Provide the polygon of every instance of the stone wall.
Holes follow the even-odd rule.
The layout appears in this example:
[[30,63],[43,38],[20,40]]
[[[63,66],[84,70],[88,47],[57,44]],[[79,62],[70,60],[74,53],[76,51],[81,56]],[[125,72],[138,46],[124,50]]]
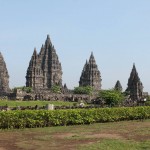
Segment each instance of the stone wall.
[[20,89],[17,89],[15,92],[11,93],[8,94],[8,98],[12,100],[40,100],[57,101],[57,100],[77,102],[82,101],[86,101],[86,102],[90,101],[96,97],[93,96],[85,95],[69,93],[66,93],[62,94],[64,93],[59,94],[53,93],[52,92],[48,90],[44,90],[28,93],[25,92]]

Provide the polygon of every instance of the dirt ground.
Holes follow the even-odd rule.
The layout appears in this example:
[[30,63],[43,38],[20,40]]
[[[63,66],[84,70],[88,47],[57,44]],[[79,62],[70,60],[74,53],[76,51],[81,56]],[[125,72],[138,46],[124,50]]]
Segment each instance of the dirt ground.
[[125,121],[127,122],[112,123],[108,123],[89,125],[70,126],[66,127],[56,127],[44,128],[34,129],[12,130],[1,130],[0,135],[0,150],[36,150],[34,149],[41,150],[76,150],[80,146],[88,145],[93,144],[104,139],[113,139],[126,140],[143,141],[150,140],[150,121],[141,122],[137,121],[128,121],[130,122]]

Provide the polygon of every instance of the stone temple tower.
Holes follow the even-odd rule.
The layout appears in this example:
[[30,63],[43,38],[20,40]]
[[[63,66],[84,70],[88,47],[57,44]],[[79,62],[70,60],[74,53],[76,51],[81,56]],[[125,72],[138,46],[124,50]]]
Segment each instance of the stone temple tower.
[[118,79],[115,85],[114,89],[121,92],[123,89],[119,80]]
[[3,94],[1,93],[5,93],[9,92],[10,88],[9,87],[9,77],[7,69],[6,64],[2,55],[0,51],[0,93]]
[[143,93],[143,87],[142,82],[141,82],[137,72],[136,69],[135,64],[133,64],[133,66],[132,70],[130,74],[130,76],[128,80],[128,86],[126,90],[129,94],[132,101],[137,101],[141,100]]
[[26,85],[27,87],[31,87],[34,89],[49,89],[54,85],[62,86],[62,70],[61,63],[60,63],[54,47],[51,42],[49,35],[47,35],[47,38],[44,45],[42,45],[39,55],[36,50],[35,48],[27,70],[26,79]]
[[96,90],[100,90],[101,88],[101,79],[102,81],[101,77],[100,72],[98,69],[98,67],[95,60],[93,53],[91,53],[91,55],[88,62],[87,60],[82,71],[79,83],[79,86],[91,86]]

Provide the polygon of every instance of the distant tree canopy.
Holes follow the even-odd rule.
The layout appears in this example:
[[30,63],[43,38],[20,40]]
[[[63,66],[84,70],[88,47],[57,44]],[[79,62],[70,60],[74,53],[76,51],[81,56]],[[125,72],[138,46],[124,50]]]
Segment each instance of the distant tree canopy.
[[73,92],[75,93],[73,94],[85,94],[92,95],[93,91],[93,87],[89,86],[82,86],[78,87],[75,87]]
[[57,94],[61,93],[61,87],[57,85],[53,85],[51,88],[51,91],[54,93],[59,93]]
[[121,104],[121,103],[124,99],[124,93],[123,95],[120,91],[116,90],[101,90],[99,93],[99,98],[103,100],[104,100],[105,104],[109,105],[110,106],[116,106],[120,104]]

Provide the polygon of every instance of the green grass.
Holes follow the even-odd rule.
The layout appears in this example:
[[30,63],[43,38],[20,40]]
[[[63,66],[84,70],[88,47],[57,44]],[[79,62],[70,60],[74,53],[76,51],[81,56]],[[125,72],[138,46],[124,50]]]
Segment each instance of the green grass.
[[57,150],[59,149],[64,150],[149,150],[150,144],[150,120],[146,120],[142,121],[126,121],[106,123],[97,123],[89,125],[66,126],[51,127],[41,128],[33,128],[29,129],[29,128],[24,129],[4,130],[0,130],[0,148],[5,149],[15,149],[30,150],[34,149],[43,150],[50,150],[48,149]]
[[12,100],[14,101],[10,100],[0,100],[0,106],[4,106],[8,105],[9,107],[24,106],[35,106],[36,105],[41,106],[45,106],[47,104],[54,104],[56,106],[70,106],[74,105],[75,102],[71,102],[57,101],[16,101]]
[[146,141],[148,142],[138,142],[130,140],[120,140],[108,139],[104,139],[99,142],[86,146],[83,147],[82,145],[80,148],[80,150],[149,150],[150,148],[150,142]]

